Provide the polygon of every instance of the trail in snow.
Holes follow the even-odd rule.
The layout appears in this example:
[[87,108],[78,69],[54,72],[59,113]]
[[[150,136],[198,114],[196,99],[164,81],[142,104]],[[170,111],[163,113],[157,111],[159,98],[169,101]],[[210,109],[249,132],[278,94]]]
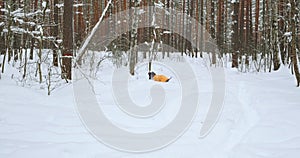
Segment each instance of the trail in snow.
[[[278,157],[293,158],[300,155],[300,106],[299,90],[293,84],[293,77],[285,67],[278,72],[267,74],[242,74],[230,69],[226,69],[226,97],[223,112],[213,131],[206,138],[198,139],[200,129],[207,109],[206,105],[210,103],[212,87],[209,72],[203,61],[196,59],[191,63],[196,74],[201,98],[201,108],[191,127],[178,141],[163,149],[154,152],[141,154],[122,153],[109,148],[95,140],[87,131],[81,121],[76,111],[72,87],[71,85],[53,92],[52,96],[46,96],[44,92],[17,86],[7,73],[2,75],[0,82],[0,158],[18,158],[23,157],[38,158],[42,157],[79,158],[104,157],[115,158],[124,157],[128,158],[179,157],[240,158],[274,158]],[[96,93],[100,104],[104,105],[103,109],[108,117],[123,128],[140,132],[159,129],[171,120],[178,109],[178,94],[176,90],[179,84],[172,72],[160,65],[153,65],[156,71],[173,76],[172,81],[168,84],[163,85],[168,95],[166,100],[172,104],[166,106],[160,115],[147,121],[135,120],[121,113],[118,108],[114,107],[110,86],[111,72],[109,62],[101,70],[101,82],[96,82]],[[156,83],[148,80],[146,68],[141,67],[136,76],[129,81],[131,95],[137,103],[149,102],[150,97],[139,97],[140,95],[148,96],[150,87]]]

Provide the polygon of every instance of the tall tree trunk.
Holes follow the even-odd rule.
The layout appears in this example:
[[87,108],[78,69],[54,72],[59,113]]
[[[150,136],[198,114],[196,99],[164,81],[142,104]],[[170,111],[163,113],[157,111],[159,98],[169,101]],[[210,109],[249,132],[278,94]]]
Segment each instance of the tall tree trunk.
[[98,0],[93,0],[93,9],[94,13],[93,18],[93,25],[95,25],[98,21],[100,17],[99,10],[99,4]]
[[245,1],[246,0],[240,0],[239,13],[239,29],[238,27],[239,33],[239,43],[240,47],[239,51],[241,54],[242,56],[245,52],[244,53],[245,44],[244,40],[245,34],[244,34],[245,32],[245,28],[244,30],[245,24],[244,24],[245,22],[244,17],[245,19],[244,13],[245,5],[244,7]]
[[[58,4],[58,0],[54,0],[54,27],[52,28],[53,30],[52,29],[53,36],[56,40],[58,39],[59,25],[58,27],[59,23],[59,10],[57,6]],[[56,42],[53,45],[53,64],[54,66],[58,66],[58,54],[57,50],[58,50],[57,46],[55,44],[58,42],[54,41]]]
[[[245,46],[244,44],[245,48],[245,54],[248,56],[250,55],[250,48],[249,50],[250,44],[250,40],[249,42],[250,36],[250,13],[251,11],[250,6],[251,8],[250,3],[251,0],[246,0],[245,3],[245,8],[246,12],[245,15],[246,19],[245,26],[246,30],[245,31],[245,38],[244,36]],[[249,65],[248,57],[246,59],[246,65]]]
[[295,1],[297,0],[290,0],[291,6],[291,16],[293,17],[291,21],[292,21],[291,25],[292,37],[292,41],[291,41],[292,43],[291,58],[293,65],[294,70],[296,79],[297,81],[297,87],[299,87],[300,85],[300,76],[298,64],[298,60],[296,46],[296,35],[297,37],[296,30],[296,26],[297,28],[296,23],[297,25],[296,20],[296,3]]
[[[6,53],[5,43],[5,39],[3,34],[0,34],[0,55]],[[0,9],[4,9],[5,8],[4,3],[4,1],[2,0],[0,0]],[[5,12],[0,12],[0,21],[4,21],[3,17],[4,13]],[[0,32],[2,32],[4,27],[4,23],[2,26],[0,23]]]
[[273,7],[272,14],[272,48],[271,48],[273,53],[273,57],[274,71],[277,71],[280,67],[280,61],[279,57],[278,42],[278,12],[278,8],[277,0],[273,0],[272,3],[272,9]]
[[139,17],[138,12],[139,2],[140,4],[139,0],[134,0],[134,6],[133,10],[134,10],[133,14],[132,27],[131,41],[130,58],[129,64],[130,74],[133,75],[135,74],[134,68],[135,69],[137,55],[138,51],[137,44],[137,33]]
[[265,63],[267,63],[267,67],[268,67],[270,73],[272,71],[272,67],[273,59],[272,61],[273,54],[270,50],[274,49],[272,47],[272,10],[271,6],[272,8],[272,2],[273,4],[272,0],[266,0],[266,8],[267,14],[266,19],[267,17],[266,22],[266,35],[265,39],[267,40],[265,44],[266,44],[266,47],[268,51],[266,51],[267,53],[267,60],[269,61]]
[[284,64],[286,64],[286,60],[285,60],[287,56],[286,53],[286,51],[284,49],[285,46],[284,45],[285,41],[283,37],[285,32],[284,15],[285,17],[284,10],[285,0],[279,0],[278,5],[278,14],[280,18],[279,17],[278,25],[278,29],[279,29],[278,31],[280,39],[279,40],[279,49],[281,57],[281,62]]
[[[191,37],[191,31],[192,27],[190,21],[187,21],[186,28],[186,35],[187,39],[185,41],[185,51],[186,49],[185,53],[188,49],[189,53],[187,54],[190,56],[192,52],[192,57],[193,55],[193,50],[190,39],[191,39],[192,35]],[[191,17],[193,17],[193,7],[195,6],[192,6],[192,2],[193,4],[192,0],[188,0],[186,1],[187,3],[187,13],[185,13]],[[189,20],[188,18],[187,20]]]
[[[195,48],[196,46],[195,54],[195,58],[199,57],[198,56],[198,53],[200,49],[197,49],[200,47],[199,42],[199,24],[200,20],[199,15],[199,0],[195,0],[197,1],[193,2],[195,6],[195,12],[196,26],[195,25],[196,29],[196,35],[195,39],[196,37]],[[200,42],[202,42],[201,40]]]
[[[1,73],[4,73],[5,62],[6,58],[6,44],[5,37],[2,33],[0,36],[0,52],[1,50],[0,55],[4,54],[2,55],[4,55],[3,58],[0,68],[1,68],[0,79],[1,77]],[[0,9],[4,9],[5,8],[4,3],[4,1],[0,0]],[[0,17],[1,21],[3,21],[5,20],[1,18],[4,18],[2,17],[4,14],[4,12],[0,12]],[[4,27],[4,23],[3,26],[0,26],[0,32],[2,32]]]
[[[31,37],[31,41],[30,52],[30,58],[29,56],[30,60],[33,60],[34,53],[35,43],[36,42],[34,37]],[[38,8],[38,0],[35,0],[33,4],[33,8],[34,12],[36,12]],[[31,26],[30,31],[34,31],[35,30],[35,26]],[[36,19],[36,17],[33,18]]]
[[[185,16],[182,16],[182,28],[181,32],[182,30],[182,35],[186,35],[186,28],[187,30],[186,26],[188,26],[184,23],[186,22]],[[181,43],[180,43],[182,50],[182,56],[184,52],[185,53],[186,53],[185,40],[182,36],[180,39]],[[183,8],[182,10],[183,14],[186,14],[186,0],[183,0]]]
[[204,0],[199,0],[201,1],[200,4],[200,19],[201,17],[200,24],[201,24],[200,28],[201,26],[200,30],[201,34],[200,32],[200,47],[199,45],[200,49],[200,55],[201,59],[203,57],[204,45],[204,18],[205,20],[204,13]]
[[232,16],[234,24],[233,25],[233,33],[232,37],[233,41],[232,41],[233,46],[232,61],[232,68],[238,68],[239,49],[240,45],[239,44],[239,28],[238,30],[239,20],[238,16],[239,12],[239,2],[234,2],[236,3],[233,3],[234,8],[233,13],[233,18]]
[[223,25],[224,21],[223,23],[224,18],[223,20],[224,10],[224,2],[223,0],[219,0],[218,3],[218,9],[217,24],[217,43],[222,53],[224,51],[223,48]]
[[[259,25],[260,10],[260,0],[256,0],[256,4],[255,17],[255,47],[257,51],[258,47],[258,39],[259,31],[258,33]],[[255,59],[256,61],[256,58]]]
[[69,0],[64,0],[64,5],[63,22],[64,20],[63,27],[63,45],[64,47],[62,59],[62,74],[64,79],[68,79],[71,80],[72,76],[71,71],[72,65],[73,47],[73,1]]
[[[211,19],[210,24],[211,22],[210,30],[210,34],[212,39],[214,40],[216,39],[215,28],[215,2],[216,1],[212,0],[210,1],[211,5],[210,4],[211,8],[210,8],[211,10],[210,15]],[[212,53],[212,64],[216,64],[216,53],[217,53],[215,49],[214,48],[213,46],[211,51]]]
[[[7,16],[8,14],[7,21],[7,37],[5,41],[6,41],[7,53],[7,57],[8,55],[7,61],[9,62],[11,61],[11,57],[13,53],[12,47],[13,45],[13,31],[12,33],[11,27],[13,24],[13,19],[11,15],[12,10],[13,11],[11,7],[9,7],[5,8],[8,10]],[[9,2],[6,2],[6,6],[12,6],[12,1],[10,0],[7,1]],[[6,54],[5,53],[4,60],[5,58]],[[4,64],[3,63],[3,68],[4,68]],[[5,70],[1,71],[4,72],[4,71]],[[2,62],[4,63],[5,61]]]
[[[83,14],[83,6],[78,6],[77,25],[78,29],[76,30],[78,31],[77,34],[77,38],[76,45],[79,47],[84,39],[86,35],[85,28],[86,28],[85,25]],[[96,18],[98,18],[97,21],[95,21],[93,21],[93,27],[96,24],[99,19],[99,16],[96,16],[95,14],[99,14],[98,11],[94,11],[94,15],[97,17],[94,18],[94,20],[96,20]],[[81,0],[80,2],[83,3],[85,2]],[[98,3],[97,3],[93,5],[98,5]],[[97,7],[93,9],[98,9],[98,7]]]
[[262,22],[263,20],[262,26],[263,30],[262,31],[262,37],[261,35],[262,43],[262,57],[265,58],[266,50],[266,38],[265,40],[266,34],[266,24],[265,26],[266,18],[266,8],[265,10],[266,6],[265,1],[263,1],[262,12]]
[[232,24],[231,17],[230,17],[232,12],[231,10],[232,4],[226,1],[225,0],[224,8],[224,12],[223,29],[223,40],[224,44],[223,45],[224,53],[229,53],[230,49],[231,49],[230,47],[231,37],[229,35],[231,32]]

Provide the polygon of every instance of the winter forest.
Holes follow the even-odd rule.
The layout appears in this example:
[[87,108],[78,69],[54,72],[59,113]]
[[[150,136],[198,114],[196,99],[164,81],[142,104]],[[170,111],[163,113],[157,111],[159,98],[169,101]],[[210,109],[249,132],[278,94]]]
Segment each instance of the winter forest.
[[300,99],[299,95],[300,79],[300,0],[0,0],[0,158],[55,158],[96,158],[100,157],[109,158],[168,158],[200,158],[294,158],[300,156]]
[[[298,65],[300,17],[298,0],[230,0],[226,1],[204,0],[148,0],[142,1],[110,0],[77,0],[73,1],[51,0],[0,0],[1,10],[0,15],[0,30],[1,34],[0,47],[2,59],[1,64],[1,73],[5,73],[5,63],[12,64],[22,74],[23,80],[30,78],[42,83],[48,75],[54,75],[61,76],[61,79],[67,81],[71,79],[72,59],[76,59],[76,53],[101,17],[110,21],[104,29],[108,34],[113,31],[118,23],[119,18],[109,18],[114,14],[133,7],[155,6],[174,10],[184,13],[197,20],[201,26],[190,26],[186,20],[175,16],[167,16],[163,23],[168,26],[176,27],[188,36],[194,36],[192,32],[197,31],[205,31],[209,33],[212,39],[216,41],[219,51],[211,50],[206,46],[205,42],[197,42],[196,48],[187,40],[179,35],[157,27],[138,28],[136,32],[130,31],[123,34],[105,47],[97,51],[111,51],[113,56],[117,56],[120,51],[130,54],[134,54],[130,48],[134,45],[153,42],[165,44],[174,48],[182,54],[197,58],[202,58],[204,53],[211,54],[210,61],[212,65],[222,66],[222,62],[228,60],[232,63],[231,67],[243,72],[255,71],[260,72],[271,72],[276,71],[282,66],[289,66],[292,74],[296,76],[298,87],[300,82],[300,78]],[[173,52],[168,49],[155,45],[157,52],[163,53],[163,58]],[[203,33],[191,38],[195,41],[203,41],[208,38]],[[127,27],[132,27],[133,19]],[[182,25],[185,21],[188,25]],[[179,25],[172,26],[175,23]]]

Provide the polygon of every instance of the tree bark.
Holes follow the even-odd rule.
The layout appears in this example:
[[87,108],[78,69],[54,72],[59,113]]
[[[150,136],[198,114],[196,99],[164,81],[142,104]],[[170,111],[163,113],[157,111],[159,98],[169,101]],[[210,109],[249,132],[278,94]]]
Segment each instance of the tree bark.
[[136,38],[138,37],[137,34],[138,24],[139,18],[138,11],[137,7],[139,7],[139,3],[141,3],[137,0],[134,1],[134,6],[133,10],[134,10],[133,14],[132,27],[131,42],[131,46],[129,58],[130,58],[129,64],[130,74],[133,75],[135,74],[135,69],[137,54],[138,53],[137,46],[138,39]]
[[258,33],[259,23],[260,9],[260,0],[256,0],[256,4],[255,17],[255,48],[258,49]]
[[271,47],[273,54],[273,66],[274,64],[273,70],[275,71],[279,70],[280,66],[279,52],[278,45],[278,13],[277,6],[278,8],[277,0],[273,0],[275,1],[272,1],[272,9],[273,7],[272,16],[272,49]]
[[[58,37],[59,27],[58,28],[59,22],[59,14],[58,10],[59,11],[57,6],[58,2],[58,0],[54,0],[54,26],[52,29],[53,36],[57,41]],[[55,40],[55,43],[53,45],[53,64],[54,66],[58,66],[58,54],[57,49],[58,49],[56,45],[54,45],[58,43]]]
[[[283,37],[285,32],[285,28],[284,24],[285,26],[284,18],[286,15],[284,14],[284,10],[285,0],[279,0],[278,7],[278,14],[280,18],[279,18],[278,25],[278,29],[279,37]],[[279,49],[281,57],[281,62],[284,64],[286,64],[286,59],[287,55],[285,54],[287,54],[284,48],[285,46],[285,41],[284,39],[286,38],[283,38],[279,39]]]
[[292,21],[291,26],[292,36],[292,40],[291,42],[292,46],[291,55],[291,59],[293,64],[294,72],[296,79],[297,83],[297,87],[299,87],[300,85],[300,76],[298,64],[298,60],[296,46],[296,35],[297,37],[296,30],[297,25],[296,22],[296,5],[295,0],[290,0],[291,6],[291,16],[293,17],[291,21]]
[[63,47],[64,45],[62,60],[62,76],[64,79],[68,79],[71,80],[72,78],[71,71],[72,65],[73,47],[73,1],[69,0],[64,0],[64,4],[63,23]]
[[238,63],[239,49],[238,49],[240,45],[239,44],[239,33],[238,26],[239,20],[238,16],[239,8],[239,2],[236,2],[232,5],[234,5],[233,19],[234,24],[233,25],[233,33],[232,37],[233,39],[232,43],[233,41],[233,45],[232,62],[232,68],[238,68]]
[[223,19],[224,11],[224,2],[223,0],[219,0],[218,3],[218,9],[217,24],[217,43],[222,53],[223,51],[223,43],[224,45],[223,37],[223,33],[224,29],[223,31],[224,23]]
[[200,4],[200,11],[201,9],[200,14],[200,19],[201,17],[200,24],[201,24],[200,28],[201,26],[200,30],[201,34],[200,32],[200,47],[199,45],[200,49],[200,55],[201,59],[203,57],[204,45],[205,41],[204,43],[204,18],[205,20],[204,13],[204,0],[199,0],[201,1]]
[[[3,36],[1,33],[0,38],[0,55],[6,53],[5,42],[4,34]],[[2,0],[0,0],[0,9],[4,9],[5,8],[4,5],[4,1]],[[0,21],[4,21],[5,20],[1,17],[4,15],[4,12],[0,12]],[[2,32],[4,27],[4,25],[2,26],[0,26],[0,32]]]
[[100,17],[99,10],[99,5],[98,0],[93,0],[93,8],[94,12],[93,19],[93,25],[95,25],[98,21]]
[[[211,15],[210,14],[211,18],[211,22],[210,20],[211,25],[210,30],[211,30],[210,33],[212,39],[214,40],[216,39],[215,26],[215,1],[213,0],[210,1],[211,5],[211,13],[210,11]],[[213,47],[212,47],[213,49],[211,50],[212,54],[212,64],[216,64],[216,53],[217,53]]]

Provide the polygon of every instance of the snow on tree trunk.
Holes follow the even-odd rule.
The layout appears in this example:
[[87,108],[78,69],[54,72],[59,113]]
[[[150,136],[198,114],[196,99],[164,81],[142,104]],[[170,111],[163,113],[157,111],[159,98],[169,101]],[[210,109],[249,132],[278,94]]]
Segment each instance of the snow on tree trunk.
[[72,65],[73,47],[73,1],[68,0],[64,0],[64,5],[63,22],[63,47],[64,45],[62,60],[62,76],[64,79],[68,79],[71,80],[71,69]]
[[291,58],[293,64],[295,76],[297,81],[297,87],[299,87],[300,85],[300,76],[298,64],[297,50],[296,47],[296,35],[297,37],[296,30],[296,5],[295,0],[290,0],[291,6],[291,14],[292,20],[290,21],[292,21],[291,25],[292,37],[292,41],[291,41],[292,43]]
[[[0,34],[0,55],[6,53],[5,42],[4,35],[2,34]],[[3,32],[4,27],[5,23],[2,21],[4,21],[3,16],[4,16],[4,12],[0,12],[0,33]],[[0,9],[4,9],[4,1],[2,0],[0,0]]]
[[56,25],[52,28],[53,30],[52,29],[53,37],[57,40],[54,42],[53,45],[53,64],[54,66],[58,66],[58,55],[56,43],[57,43],[56,41],[57,41],[59,30],[59,12],[57,4],[58,6],[58,0],[54,0],[54,25]]
[[133,75],[135,74],[134,68],[135,69],[137,55],[138,51],[137,44],[137,33],[139,17],[138,16],[138,9],[140,1],[139,0],[135,0],[134,2],[133,11],[132,25],[131,42],[131,46],[129,54],[129,64],[130,74]]

